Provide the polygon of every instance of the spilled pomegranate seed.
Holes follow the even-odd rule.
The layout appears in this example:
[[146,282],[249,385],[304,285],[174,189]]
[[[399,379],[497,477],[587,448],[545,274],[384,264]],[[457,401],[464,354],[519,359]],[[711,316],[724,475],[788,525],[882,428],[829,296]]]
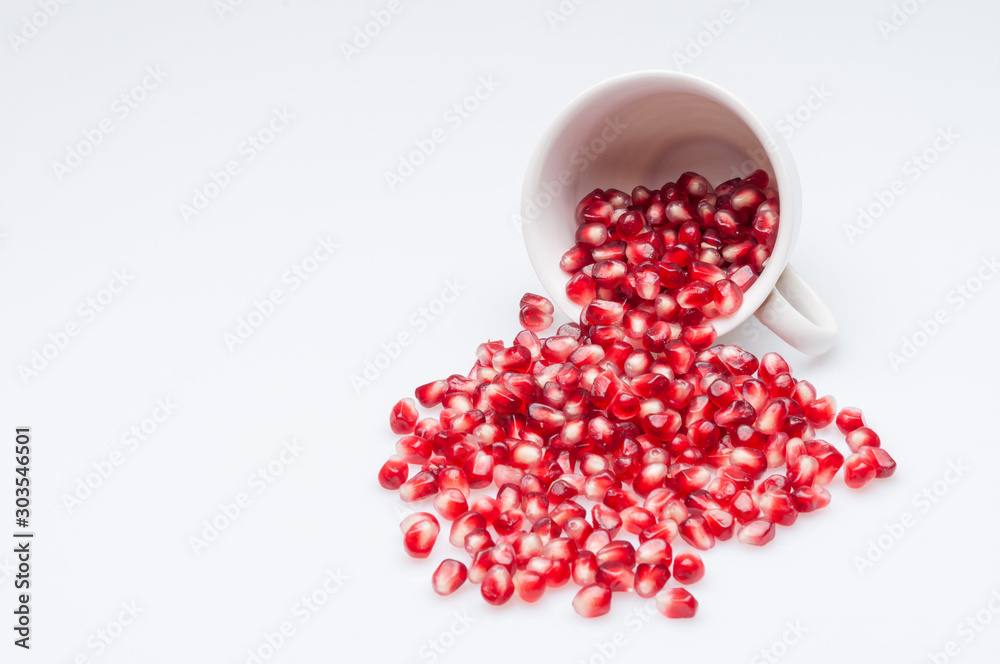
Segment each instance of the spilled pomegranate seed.
[[[706,569],[699,553],[733,538],[746,545],[762,546],[773,540],[777,528],[830,505],[830,484],[843,467],[844,484],[855,489],[895,473],[896,464],[857,407],[838,409],[836,399],[795,376],[783,356],[770,351],[759,358],[737,345],[716,345],[715,319],[736,314],[767,261],[780,226],[779,199],[764,171],[714,186],[691,171],[658,189],[594,190],[577,204],[575,245],[563,254],[559,266],[568,276],[565,294],[582,309],[578,322],[562,324],[551,336],[539,336],[554,325],[554,307],[546,297],[527,292],[518,303],[521,330],[509,344],[494,339],[479,345],[471,370],[426,383],[390,408],[390,429],[401,438],[378,474],[379,484],[407,502],[428,501],[450,525],[448,543],[470,556],[468,565],[446,558],[432,574],[433,590],[443,596],[457,591],[468,579],[488,603],[502,606],[515,595],[529,604],[570,581],[580,587],[571,604],[581,617],[607,615],[614,591],[655,598],[656,608],[668,618],[693,618],[699,603],[683,586],[701,580]],[[436,516],[419,511],[401,522],[404,550],[414,558],[429,557],[441,529]],[[849,457],[816,434],[834,427],[844,436]],[[416,405],[440,412],[421,419]]]

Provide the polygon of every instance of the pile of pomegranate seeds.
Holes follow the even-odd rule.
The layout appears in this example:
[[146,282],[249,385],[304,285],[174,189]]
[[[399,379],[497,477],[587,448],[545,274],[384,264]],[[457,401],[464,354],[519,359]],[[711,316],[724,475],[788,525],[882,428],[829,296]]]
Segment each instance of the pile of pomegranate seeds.
[[[431,577],[435,593],[449,595],[471,580],[488,603],[501,606],[515,596],[534,603],[549,589],[572,581],[581,587],[571,604],[584,617],[607,615],[615,591],[655,598],[656,608],[668,618],[693,618],[699,603],[684,586],[698,582],[706,571],[700,555],[691,549],[672,554],[676,539],[701,552],[729,539],[761,547],[802,514],[828,506],[831,496],[826,488],[843,466],[845,483],[853,489],[893,474],[896,465],[856,407],[837,410],[833,396],[820,396],[808,381],[794,379],[785,360],[775,352],[758,358],[736,345],[712,345],[717,335],[710,319],[735,313],[769,257],[778,228],[778,197],[761,170],[743,178],[712,188],[705,178],[689,172],[655,192],[636,186],[631,195],[615,190],[591,192],[577,207],[577,244],[562,257],[561,267],[571,275],[566,294],[583,308],[579,323],[562,325],[552,337],[538,337],[553,324],[553,305],[544,297],[526,293],[519,304],[522,330],[508,347],[498,340],[480,344],[472,370],[415,388],[415,399],[424,409],[443,407],[436,417],[421,418],[414,399],[402,398],[390,412],[390,428],[402,437],[378,474],[379,483],[408,502],[427,500],[450,525],[447,540],[471,561],[443,560]],[[400,523],[405,551],[416,559],[429,557],[442,527],[433,513],[417,512]],[[834,424],[846,438],[848,458],[815,433]]]

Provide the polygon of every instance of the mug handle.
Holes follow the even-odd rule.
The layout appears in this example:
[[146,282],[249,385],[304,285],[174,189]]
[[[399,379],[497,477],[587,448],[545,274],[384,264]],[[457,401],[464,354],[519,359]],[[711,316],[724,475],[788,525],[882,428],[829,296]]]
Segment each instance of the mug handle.
[[761,323],[794,348],[806,354],[819,355],[829,350],[837,339],[837,324],[831,312],[815,292],[805,282],[792,265],[787,264],[777,281],[775,287],[754,314]]

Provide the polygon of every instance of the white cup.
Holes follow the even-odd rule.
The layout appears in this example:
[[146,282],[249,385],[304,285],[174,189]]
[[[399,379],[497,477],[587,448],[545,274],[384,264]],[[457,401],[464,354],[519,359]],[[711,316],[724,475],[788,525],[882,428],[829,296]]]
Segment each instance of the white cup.
[[656,189],[687,171],[698,172],[714,185],[759,168],[767,172],[780,197],[780,222],[774,250],[758,279],[745,293],[742,307],[732,316],[712,320],[720,336],[738,328],[753,315],[782,339],[800,351],[816,355],[826,352],[835,342],[838,327],[830,311],[787,262],[801,222],[801,188],[788,147],[762,124],[740,100],[716,85],[691,75],[662,71],[645,71],[614,77],[595,86],[570,103],[545,134],[528,165],[522,190],[522,231],[528,255],[541,282],[559,308],[573,320],[578,319],[581,308],[566,297],[565,286],[569,276],[558,267],[561,255],[575,243],[575,208],[580,199],[595,188],[617,188],[629,193],[636,184]]

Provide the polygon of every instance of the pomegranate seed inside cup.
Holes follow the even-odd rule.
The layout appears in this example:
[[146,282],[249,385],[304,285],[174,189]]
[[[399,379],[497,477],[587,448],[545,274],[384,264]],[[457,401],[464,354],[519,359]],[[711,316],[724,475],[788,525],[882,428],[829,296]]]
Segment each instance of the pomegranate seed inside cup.
[[[499,607],[516,596],[523,602],[544,601],[545,591],[572,581],[580,587],[571,604],[583,618],[608,614],[614,591],[655,598],[657,609],[668,618],[692,618],[699,604],[687,590],[667,583],[692,584],[705,576],[701,554],[674,546],[706,551],[734,537],[741,543],[762,547],[773,539],[778,526],[787,527],[830,505],[832,480],[842,471],[845,485],[855,489],[893,474],[897,464],[856,407],[837,408],[837,400],[795,376],[785,359],[772,351],[759,358],[737,345],[717,345],[714,319],[735,315],[767,262],[780,226],[780,199],[763,170],[713,186],[704,177],[688,171],[659,189],[593,190],[577,205],[575,244],[564,252],[559,267],[567,274],[566,295],[583,309],[579,321],[562,324],[551,336],[542,336],[555,322],[555,308],[546,297],[526,292],[518,304],[519,332],[507,343],[495,339],[478,345],[470,371],[427,382],[390,408],[390,429],[399,436],[394,453],[378,471],[378,483],[407,502],[429,505],[450,524],[448,540],[469,562],[445,559],[432,574],[432,588],[442,596],[456,591],[466,580],[479,584],[483,599]],[[430,557],[441,527],[433,513],[413,513],[400,524],[406,552],[414,558]],[[421,419],[418,407],[440,410]]]

